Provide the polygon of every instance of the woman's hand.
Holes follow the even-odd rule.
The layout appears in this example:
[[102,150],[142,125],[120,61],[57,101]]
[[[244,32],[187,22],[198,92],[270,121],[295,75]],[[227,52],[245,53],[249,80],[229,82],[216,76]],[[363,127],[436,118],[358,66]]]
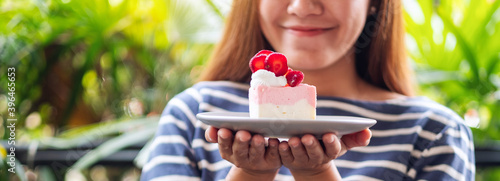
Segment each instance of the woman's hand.
[[368,128],[364,130],[356,133],[345,135],[340,140],[335,134],[331,133],[325,134],[322,138],[324,147],[313,135],[305,135],[301,138],[295,137],[290,138],[288,142],[282,142],[279,146],[279,152],[283,165],[289,169],[296,180],[316,178],[327,179],[331,180],[334,179],[340,179],[340,175],[335,166],[331,161],[344,154],[348,150],[354,147],[369,145],[368,144],[371,137],[371,132]]
[[219,150],[222,157],[235,165],[228,174],[228,178],[233,178],[236,180],[247,179],[251,180],[255,178],[268,178],[272,180],[281,166],[281,162],[278,150],[279,141],[276,139],[268,139],[268,147],[265,146],[265,140],[263,136],[259,135],[252,135],[247,131],[237,131],[234,135],[230,130],[222,128],[220,129],[214,128],[210,126],[205,133],[206,139],[210,142],[219,144]]

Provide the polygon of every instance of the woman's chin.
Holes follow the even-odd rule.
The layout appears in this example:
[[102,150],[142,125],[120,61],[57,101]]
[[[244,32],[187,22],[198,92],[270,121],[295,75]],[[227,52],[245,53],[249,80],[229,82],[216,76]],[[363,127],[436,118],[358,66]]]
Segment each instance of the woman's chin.
[[317,70],[326,68],[336,63],[343,56],[339,55],[338,56],[332,55],[318,56],[318,54],[317,53],[307,54],[301,54],[297,53],[296,55],[292,54],[288,56],[290,54],[286,54],[288,59],[288,65],[293,69],[297,69],[302,71],[313,70]]
[[288,63],[290,68],[303,71],[307,71],[318,70],[323,69],[329,66],[330,64],[326,62],[322,61],[315,61],[314,59],[310,59],[306,61],[296,62],[298,63],[290,62]]

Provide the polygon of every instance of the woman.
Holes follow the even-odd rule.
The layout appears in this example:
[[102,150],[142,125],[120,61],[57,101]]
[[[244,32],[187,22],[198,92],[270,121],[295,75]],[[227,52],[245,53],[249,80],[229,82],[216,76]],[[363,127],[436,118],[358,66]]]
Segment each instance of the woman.
[[[225,31],[199,83],[179,94],[169,102],[161,118],[148,163],[143,167],[142,180],[248,180],[341,180],[473,180],[475,172],[473,146],[470,129],[464,125],[462,119],[450,110],[424,97],[413,97],[411,79],[405,55],[401,6],[401,1],[377,0],[234,0],[232,10],[227,19]],[[332,133],[324,134],[321,141],[310,135],[290,138],[287,142],[270,139],[266,147],[262,135],[252,135],[246,131],[232,132],[226,129],[218,129],[204,125],[194,117],[197,113],[211,111],[248,112],[248,91],[251,72],[248,67],[248,60],[261,49],[270,49],[287,55],[289,67],[302,71],[305,75],[304,82],[316,86],[318,95],[317,115],[340,115],[372,118],[378,121],[371,129],[338,138]]]

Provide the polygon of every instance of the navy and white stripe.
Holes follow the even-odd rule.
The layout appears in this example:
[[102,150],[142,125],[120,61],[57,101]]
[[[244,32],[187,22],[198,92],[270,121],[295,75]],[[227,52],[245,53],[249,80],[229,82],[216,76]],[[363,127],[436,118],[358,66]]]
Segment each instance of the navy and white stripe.
[[[474,148],[471,131],[464,123],[462,119],[451,110],[424,97],[415,97],[376,102],[360,101],[331,97],[318,97],[317,108],[317,115],[339,115],[371,118],[379,121],[371,129],[373,134],[370,144],[365,147],[354,148],[334,161],[344,180],[474,180],[475,171]],[[204,133],[207,126],[196,119],[195,115],[200,112],[217,111],[248,112],[248,85],[224,81],[199,83],[179,94],[170,101],[163,112],[155,138],[152,143],[150,157],[142,172],[141,180],[223,180],[231,167],[230,163],[220,157],[217,144],[207,143],[204,137]],[[282,167],[275,180],[293,180],[287,168]]]

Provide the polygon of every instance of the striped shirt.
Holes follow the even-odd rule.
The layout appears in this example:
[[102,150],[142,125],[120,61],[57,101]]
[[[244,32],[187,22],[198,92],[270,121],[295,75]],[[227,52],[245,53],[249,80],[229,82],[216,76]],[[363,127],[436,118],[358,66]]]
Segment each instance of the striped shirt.
[[[317,104],[317,115],[335,115],[365,117],[377,120],[377,124],[370,128],[372,132],[372,137],[369,145],[365,147],[355,147],[342,156],[333,160],[344,180],[474,180],[475,172],[474,148],[470,129],[465,124],[461,117],[449,109],[424,97],[411,97],[382,101],[362,101],[333,97],[318,97]],[[169,101],[160,119],[157,132],[150,148],[150,156],[142,171],[141,180],[221,180],[225,178],[232,164],[221,158],[217,144],[209,143],[205,140],[204,134],[207,126],[195,118],[197,113],[215,111],[248,112],[248,93],[249,85],[224,81],[201,82],[177,95]],[[275,179],[280,180],[294,180],[287,168],[282,167]]]

